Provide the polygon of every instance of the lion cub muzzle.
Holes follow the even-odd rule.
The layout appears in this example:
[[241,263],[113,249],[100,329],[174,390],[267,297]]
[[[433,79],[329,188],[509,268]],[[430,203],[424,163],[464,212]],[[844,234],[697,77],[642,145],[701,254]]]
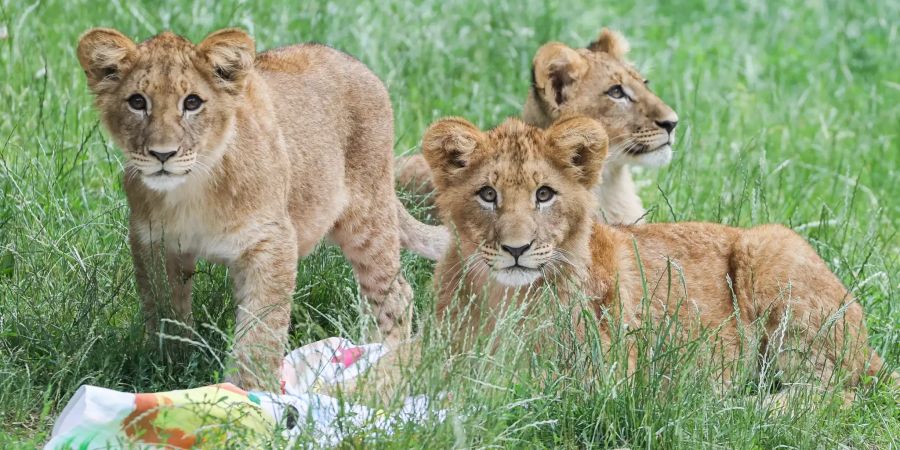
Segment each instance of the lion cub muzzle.
[[538,244],[536,240],[532,240],[520,246],[521,241],[504,243],[495,246],[481,246],[479,250],[491,272],[491,277],[502,284],[510,286],[518,286],[527,285],[536,281],[544,275],[543,269],[552,257],[553,251],[553,246],[549,244]]
[[193,170],[194,158],[184,152],[180,147],[166,146],[159,146],[155,147],[149,147],[144,155],[132,155],[130,164],[140,173],[142,180],[147,187],[156,191],[168,191],[182,184]]
[[552,245],[542,244],[535,222],[529,217],[513,213],[507,214],[500,212],[497,218],[492,245],[480,245],[480,252],[490,270],[490,276],[500,283],[509,286],[519,286],[529,284],[539,279],[543,274],[542,270],[552,252]]

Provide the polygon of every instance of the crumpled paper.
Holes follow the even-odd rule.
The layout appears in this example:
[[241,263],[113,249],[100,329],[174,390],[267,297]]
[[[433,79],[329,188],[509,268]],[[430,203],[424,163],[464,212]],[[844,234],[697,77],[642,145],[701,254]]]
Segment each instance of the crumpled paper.
[[155,393],[127,393],[90,385],[81,386],[56,420],[50,440],[44,450],[58,449],[159,448],[217,448],[226,440],[231,445],[238,443],[243,447],[261,447],[279,431],[292,447],[311,443],[298,441],[302,431],[310,426],[317,446],[335,446],[347,437],[348,430],[363,435],[368,432],[391,433],[393,428],[402,423],[444,419],[445,411],[434,409],[426,396],[408,397],[398,412],[386,416],[382,411],[362,405],[351,404],[321,393],[323,387],[338,386],[353,380],[365,372],[390,351],[384,344],[357,345],[343,338],[330,338],[297,348],[285,356],[281,369],[282,393],[248,392],[226,383],[192,389]]

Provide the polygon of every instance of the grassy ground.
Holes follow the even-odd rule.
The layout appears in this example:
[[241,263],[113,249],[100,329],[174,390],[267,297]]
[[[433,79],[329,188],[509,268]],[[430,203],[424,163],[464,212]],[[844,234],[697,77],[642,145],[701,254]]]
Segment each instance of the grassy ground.
[[[488,6],[472,0],[347,2],[150,2],[59,0],[33,2],[0,0],[0,367],[0,447],[32,447],[46,440],[54,416],[79,385],[87,383],[124,390],[155,391],[208,384],[221,376],[213,355],[225,352],[227,343],[215,330],[233,327],[233,305],[225,269],[202,263],[195,284],[195,313],[208,346],[175,363],[147,350],[140,340],[140,321],[125,236],[127,208],[120,182],[121,156],[101,130],[73,51],[78,35],[90,26],[113,26],[140,40],[167,28],[197,40],[219,27],[242,26],[256,36],[260,48],[314,39],[347,51],[368,64],[388,85],[395,107],[398,152],[416,147],[425,126],[442,115],[461,115],[486,128],[518,112],[527,90],[529,61],[537,46],[550,39],[585,45],[604,24],[620,29],[633,41],[633,56],[658,93],[680,113],[680,138],[671,167],[638,175],[652,221],[705,220],[741,225],[775,222],[788,224],[809,239],[865,307],[873,345],[895,368],[900,360],[900,235],[900,127],[900,3],[881,0],[751,1],[678,0],[669,2],[491,1]],[[900,441],[900,416],[895,398],[885,389],[864,392],[852,409],[838,409],[830,397],[807,399],[785,414],[773,414],[759,397],[721,398],[697,373],[690,356],[646,361],[646,375],[624,382],[608,377],[579,378],[579,372],[597,369],[593,343],[563,350],[558,358],[530,356],[529,336],[554,331],[552,321],[528,333],[500,332],[504,357],[487,358],[474,352],[450,361],[449,382],[438,381],[436,368],[447,358],[439,332],[429,333],[427,365],[413,378],[420,392],[452,391],[447,421],[405,428],[392,438],[374,436],[396,447],[510,447],[775,448],[890,448]],[[340,333],[353,337],[358,325],[356,289],[349,268],[336,249],[325,246],[300,264],[292,345]],[[414,285],[425,329],[431,330],[431,264],[404,254],[404,271]]]

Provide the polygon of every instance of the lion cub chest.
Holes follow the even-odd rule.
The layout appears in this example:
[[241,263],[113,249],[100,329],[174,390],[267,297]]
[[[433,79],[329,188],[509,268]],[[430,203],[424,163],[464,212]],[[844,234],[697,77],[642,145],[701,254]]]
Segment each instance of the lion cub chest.
[[169,193],[152,204],[142,204],[143,208],[135,209],[132,223],[133,231],[144,244],[163,244],[167,251],[194,255],[219,263],[227,263],[237,258],[245,248],[251,233],[247,232],[248,225],[239,220],[237,211],[228,214],[221,205],[201,193],[177,193]]

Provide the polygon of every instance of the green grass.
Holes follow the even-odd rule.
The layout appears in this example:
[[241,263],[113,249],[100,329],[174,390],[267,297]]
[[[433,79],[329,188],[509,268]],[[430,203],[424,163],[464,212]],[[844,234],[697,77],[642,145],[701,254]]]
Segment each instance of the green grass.
[[[248,28],[262,48],[303,41],[320,41],[351,53],[370,66],[387,84],[394,103],[398,153],[415,147],[427,124],[444,115],[461,115],[486,128],[518,113],[527,90],[529,61],[539,45],[552,39],[583,46],[605,25],[622,30],[632,43],[632,56],[658,93],[680,113],[679,138],[671,167],[637,174],[651,221],[705,220],[745,226],[778,221],[804,234],[865,307],[872,345],[896,368],[900,359],[900,234],[900,28],[900,3],[882,0],[786,1],[781,2],[689,0],[667,2],[491,1],[488,6],[472,0],[350,2],[153,2],[54,0],[42,2],[0,1],[0,25],[9,35],[0,41],[0,348],[0,447],[33,447],[46,441],[54,417],[79,385],[89,383],[123,390],[158,391],[209,384],[222,376],[214,356],[226,352],[227,343],[216,330],[233,327],[233,304],[225,269],[202,263],[195,284],[195,315],[208,346],[179,361],[168,361],[140,341],[140,320],[126,238],[127,208],[121,186],[121,156],[100,127],[74,53],[77,36],[90,26],[113,26],[140,40],[168,28],[196,40],[222,26]],[[722,399],[698,373],[696,352],[645,361],[645,374],[626,381],[610,376],[579,376],[605,370],[594,341],[538,356],[529,351],[532,334],[565,332],[551,320],[527,333],[499,327],[501,357],[472,352],[450,358],[438,326],[432,323],[431,264],[404,254],[404,271],[414,286],[427,340],[426,362],[413,379],[413,390],[430,393],[448,389],[453,395],[446,422],[405,427],[395,437],[371,437],[395,448],[499,447],[766,448],[890,448],[900,441],[900,416],[895,395],[886,389],[864,391],[854,407],[840,410],[829,397],[800,402],[786,415],[773,414],[757,396]],[[356,337],[358,301],[350,269],[335,248],[324,246],[300,264],[291,340],[297,345],[339,333]]]

